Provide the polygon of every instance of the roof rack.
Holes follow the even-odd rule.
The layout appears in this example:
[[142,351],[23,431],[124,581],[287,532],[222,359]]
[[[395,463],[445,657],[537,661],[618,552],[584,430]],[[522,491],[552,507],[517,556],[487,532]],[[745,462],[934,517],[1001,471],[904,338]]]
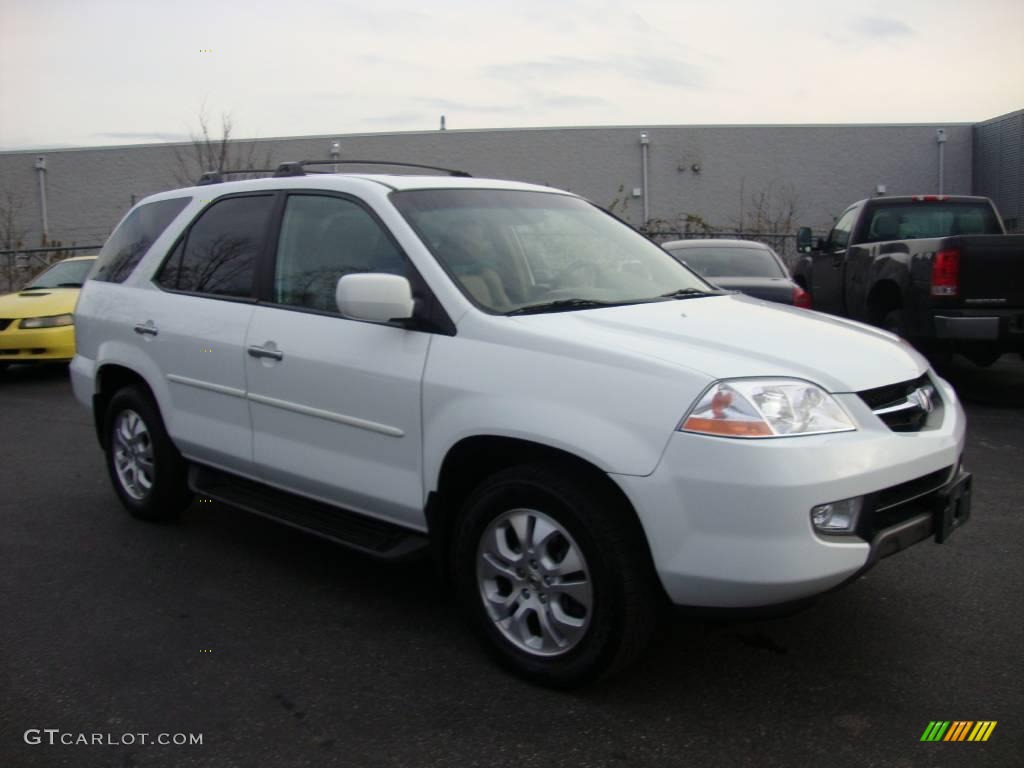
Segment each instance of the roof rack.
[[[396,161],[374,160],[305,160],[295,163],[282,163],[275,175],[302,175],[305,166],[310,165],[379,165],[414,168],[440,171],[454,177],[472,178],[470,173],[460,170],[423,164]],[[282,172],[285,166],[289,166],[287,173]],[[295,172],[296,165],[299,172]]]
[[275,173],[275,170],[267,169],[241,169],[239,170],[211,170],[203,173],[197,183],[198,186],[220,183],[224,182],[224,176],[231,175],[255,173]]
[[198,186],[222,183],[225,176],[232,175],[263,173],[270,174],[274,177],[295,177],[310,174],[323,174],[332,172],[308,169],[304,166],[323,165],[381,165],[414,168],[441,171],[453,177],[460,177],[471,178],[471,174],[460,170],[422,164],[393,161],[367,160],[305,160],[280,163],[276,169],[211,170],[203,173],[197,183]]

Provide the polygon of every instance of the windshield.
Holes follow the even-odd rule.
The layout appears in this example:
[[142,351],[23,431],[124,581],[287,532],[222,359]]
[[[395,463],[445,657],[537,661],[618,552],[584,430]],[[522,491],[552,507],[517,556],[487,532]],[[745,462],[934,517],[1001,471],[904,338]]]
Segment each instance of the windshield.
[[545,304],[554,312],[611,304],[625,304],[667,299],[663,295],[681,292],[702,293],[713,289],[655,245],[619,221],[582,199],[559,194],[526,191],[441,189],[395,192],[390,198],[469,299],[489,312],[506,313]]
[[670,248],[670,253],[705,278],[725,277],[782,278],[786,276],[772,252],[766,249],[746,247],[719,246]]
[[38,276],[27,285],[25,289],[68,287],[80,287],[94,264],[94,259],[85,259],[81,260],[68,260],[57,263]]
[[945,237],[959,235],[1002,234],[1002,229],[989,203],[929,202],[877,204],[870,210],[870,218],[862,242],[870,242]]

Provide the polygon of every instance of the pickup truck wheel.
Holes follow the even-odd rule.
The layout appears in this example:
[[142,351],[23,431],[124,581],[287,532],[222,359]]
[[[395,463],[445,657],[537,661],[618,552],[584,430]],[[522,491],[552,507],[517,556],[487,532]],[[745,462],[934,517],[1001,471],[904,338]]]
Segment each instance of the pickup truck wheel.
[[594,489],[568,467],[534,466],[515,467],[490,477],[471,494],[466,503],[456,536],[453,562],[454,580],[464,609],[493,656],[506,668],[535,682],[558,688],[569,688],[603,677],[631,663],[645,648],[656,623],[659,590],[642,534],[620,505]]
[[902,309],[894,309],[885,314],[881,324],[882,328],[901,337],[905,337],[905,328]]
[[978,367],[986,368],[992,366],[999,360],[1002,355],[1001,351],[989,350],[983,350],[981,351],[972,351],[965,353],[968,359]]
[[174,519],[189,502],[190,496],[186,481],[186,463],[168,437],[157,407],[147,394],[134,387],[120,389],[112,398],[106,412],[105,425],[107,466],[114,488],[122,502],[132,515],[142,519],[157,521]]

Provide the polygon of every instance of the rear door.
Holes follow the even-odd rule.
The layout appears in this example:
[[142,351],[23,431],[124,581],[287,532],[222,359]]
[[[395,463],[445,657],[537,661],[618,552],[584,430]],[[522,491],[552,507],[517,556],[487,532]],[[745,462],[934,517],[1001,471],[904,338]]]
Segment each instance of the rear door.
[[813,254],[814,263],[812,273],[811,295],[814,309],[835,314],[843,314],[843,308],[845,263],[852,229],[859,209],[854,206],[843,213],[832,229],[826,241],[824,249]]
[[200,213],[171,251],[154,279],[155,286],[134,319],[136,334],[164,376],[171,403],[163,412],[170,434],[182,453],[197,461],[244,474],[252,474],[252,430],[246,396],[244,342],[255,304],[254,283],[257,263],[266,246],[275,194],[237,195],[222,197]]
[[266,276],[265,301],[255,308],[247,336],[245,361],[254,438],[255,465],[260,478],[272,485],[415,528],[424,528],[421,433],[421,381],[431,337],[430,333],[342,318],[336,309],[335,290],[339,277],[352,272],[384,272],[410,276],[412,268],[389,233],[368,207],[354,198],[326,193],[294,193],[287,195],[280,224],[273,273]]

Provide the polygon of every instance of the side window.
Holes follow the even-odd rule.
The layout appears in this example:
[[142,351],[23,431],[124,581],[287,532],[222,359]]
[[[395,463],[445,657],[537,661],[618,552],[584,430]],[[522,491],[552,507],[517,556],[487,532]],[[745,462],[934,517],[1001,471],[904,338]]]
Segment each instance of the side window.
[[128,277],[154,242],[164,231],[171,222],[191,201],[190,196],[158,201],[141,205],[130,212],[107,240],[97,259],[91,279],[106,282],[121,283]]
[[829,236],[827,251],[832,252],[844,250],[848,245],[851,231],[857,211],[857,209],[851,209],[842,215],[833,228]]
[[357,204],[341,198],[313,195],[290,195],[286,204],[278,244],[273,293],[275,303],[327,311],[336,311],[335,292],[338,279],[347,274],[365,272],[382,272],[408,276],[408,269],[401,253],[374,218]]
[[252,296],[255,266],[262,247],[273,206],[273,195],[227,198],[212,205],[192,224],[184,242],[178,245],[164,264],[156,281],[165,288],[190,292],[236,297]]

